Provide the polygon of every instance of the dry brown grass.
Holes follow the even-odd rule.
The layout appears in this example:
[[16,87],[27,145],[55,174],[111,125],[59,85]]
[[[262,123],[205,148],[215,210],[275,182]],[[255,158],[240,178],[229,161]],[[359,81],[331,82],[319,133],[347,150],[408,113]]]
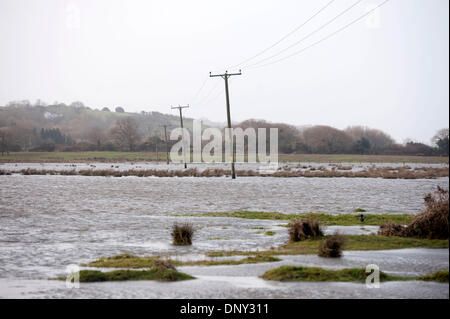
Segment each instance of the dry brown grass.
[[437,190],[432,194],[428,194],[424,199],[426,208],[423,213],[418,216],[406,227],[392,223],[380,226],[379,235],[393,236],[412,237],[434,239],[449,239],[449,192],[443,189],[438,186]]
[[[373,166],[360,171],[353,171],[347,167],[336,169],[335,165],[329,170],[322,166],[318,168],[310,167],[305,170],[299,170],[285,169],[279,170],[272,174],[266,174],[251,170],[236,170],[238,176],[286,177],[318,177],[333,178],[337,177],[356,178],[373,178],[396,179],[433,179],[449,176],[449,167],[424,167],[412,169],[408,166],[396,167],[377,167]],[[4,170],[0,171],[0,175],[18,174],[29,175],[70,175],[93,176],[108,176],[117,177],[128,176],[147,177],[151,176],[162,177],[214,177],[231,176],[230,170],[224,169],[214,169],[208,168],[202,171],[195,168],[189,168],[185,170],[171,170],[145,169],[137,170],[133,169],[121,171],[112,169],[85,169],[78,171],[73,169],[69,170],[46,170],[32,169],[31,168],[14,171],[8,171]]]
[[194,232],[194,229],[191,223],[185,222],[187,223],[180,224],[176,223],[172,226],[172,230],[171,234],[173,239],[173,244],[176,245],[191,245]]
[[342,249],[344,244],[345,238],[341,235],[337,234],[333,234],[335,235],[329,236],[324,240],[320,243],[318,255],[321,257],[329,257],[334,258],[341,257],[342,253]]
[[304,219],[295,221],[290,225],[289,230],[289,236],[291,242],[296,242],[301,241],[307,239],[315,239],[323,236],[323,233],[321,229],[320,223],[316,220],[311,218]]

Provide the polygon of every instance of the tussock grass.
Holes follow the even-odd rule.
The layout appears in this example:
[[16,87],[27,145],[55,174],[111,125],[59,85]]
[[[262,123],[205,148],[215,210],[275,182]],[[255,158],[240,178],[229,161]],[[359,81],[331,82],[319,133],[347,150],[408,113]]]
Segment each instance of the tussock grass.
[[307,219],[297,220],[292,223],[289,229],[289,237],[291,242],[296,242],[301,241],[307,239],[315,239],[323,236],[323,233],[321,229],[320,224],[317,220],[310,218],[305,218]]
[[344,244],[345,240],[345,238],[338,234],[334,234],[336,235],[329,236],[324,240],[320,243],[318,255],[321,257],[329,257],[334,258],[341,257],[342,253],[342,248]]
[[187,223],[180,224],[176,223],[172,226],[172,230],[171,234],[173,239],[173,244],[176,245],[191,245],[194,232],[194,229],[192,225],[193,224]]
[[[368,275],[364,268],[349,268],[338,270],[332,270],[315,267],[291,266],[282,266],[268,271],[260,277],[267,280],[286,281],[334,282],[365,282]],[[448,271],[441,271],[430,275],[413,277],[392,276],[380,271],[380,282],[391,281],[422,280],[444,282],[448,282]]]

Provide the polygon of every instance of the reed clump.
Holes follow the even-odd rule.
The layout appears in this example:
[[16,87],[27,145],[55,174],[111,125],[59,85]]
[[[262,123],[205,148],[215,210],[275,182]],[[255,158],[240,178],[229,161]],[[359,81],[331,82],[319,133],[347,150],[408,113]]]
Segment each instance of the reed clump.
[[176,245],[192,245],[192,241],[194,232],[194,228],[192,224],[187,222],[181,224],[177,223],[173,223],[172,230],[171,234],[173,239],[173,244]]
[[305,218],[307,219],[297,220],[292,223],[289,228],[289,236],[291,242],[296,242],[301,241],[307,239],[315,239],[323,236],[323,232],[321,228],[320,224],[317,220],[310,218]]
[[319,251],[318,255],[321,257],[325,257],[336,258],[341,257],[345,238],[341,235],[339,234],[335,234],[331,236],[329,236],[324,240],[321,243],[319,247]]

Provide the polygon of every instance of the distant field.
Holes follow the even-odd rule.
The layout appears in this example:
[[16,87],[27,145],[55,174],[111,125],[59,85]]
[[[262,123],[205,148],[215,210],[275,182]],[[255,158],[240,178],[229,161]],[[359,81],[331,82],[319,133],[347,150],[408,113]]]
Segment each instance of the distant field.
[[[0,162],[46,162],[50,163],[55,162],[105,162],[144,161],[157,161],[157,156],[156,152],[13,152],[8,156],[0,156]],[[431,164],[449,163],[449,157],[427,156],[405,156],[383,155],[325,154],[279,154],[279,162],[308,162],[331,163],[339,163],[343,162],[348,163],[427,163]],[[164,152],[159,152],[159,160],[164,161],[166,157]]]
[[394,155],[368,155],[346,154],[279,154],[279,162],[307,162],[330,163],[381,163],[426,163],[430,164],[449,163],[449,157],[439,156],[416,156]]

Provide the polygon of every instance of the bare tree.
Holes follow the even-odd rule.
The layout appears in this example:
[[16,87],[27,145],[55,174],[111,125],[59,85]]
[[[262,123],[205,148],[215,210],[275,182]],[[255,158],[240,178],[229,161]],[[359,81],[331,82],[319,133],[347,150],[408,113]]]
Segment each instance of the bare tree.
[[126,118],[117,120],[116,125],[112,128],[111,133],[114,141],[118,144],[120,148],[130,151],[134,151],[136,145],[139,141],[140,137],[138,133],[138,127],[137,122],[132,118],[128,117]]
[[0,145],[2,156],[3,156],[5,152],[8,156],[9,155],[8,142],[8,133],[4,130],[0,130]]
[[320,153],[324,154],[333,153],[346,153],[350,152],[353,144],[352,138],[342,131],[329,126],[313,126],[303,130],[303,137],[304,141],[308,148],[312,153]]
[[364,138],[370,143],[372,151],[375,151],[387,148],[394,144],[395,142],[393,138],[387,134],[380,130],[362,126],[352,126],[347,128],[343,131],[347,134],[356,142],[360,141]]
[[88,138],[89,142],[90,142],[97,145],[99,147],[106,141],[106,137],[104,131],[99,127],[95,127],[91,129],[88,134]]

